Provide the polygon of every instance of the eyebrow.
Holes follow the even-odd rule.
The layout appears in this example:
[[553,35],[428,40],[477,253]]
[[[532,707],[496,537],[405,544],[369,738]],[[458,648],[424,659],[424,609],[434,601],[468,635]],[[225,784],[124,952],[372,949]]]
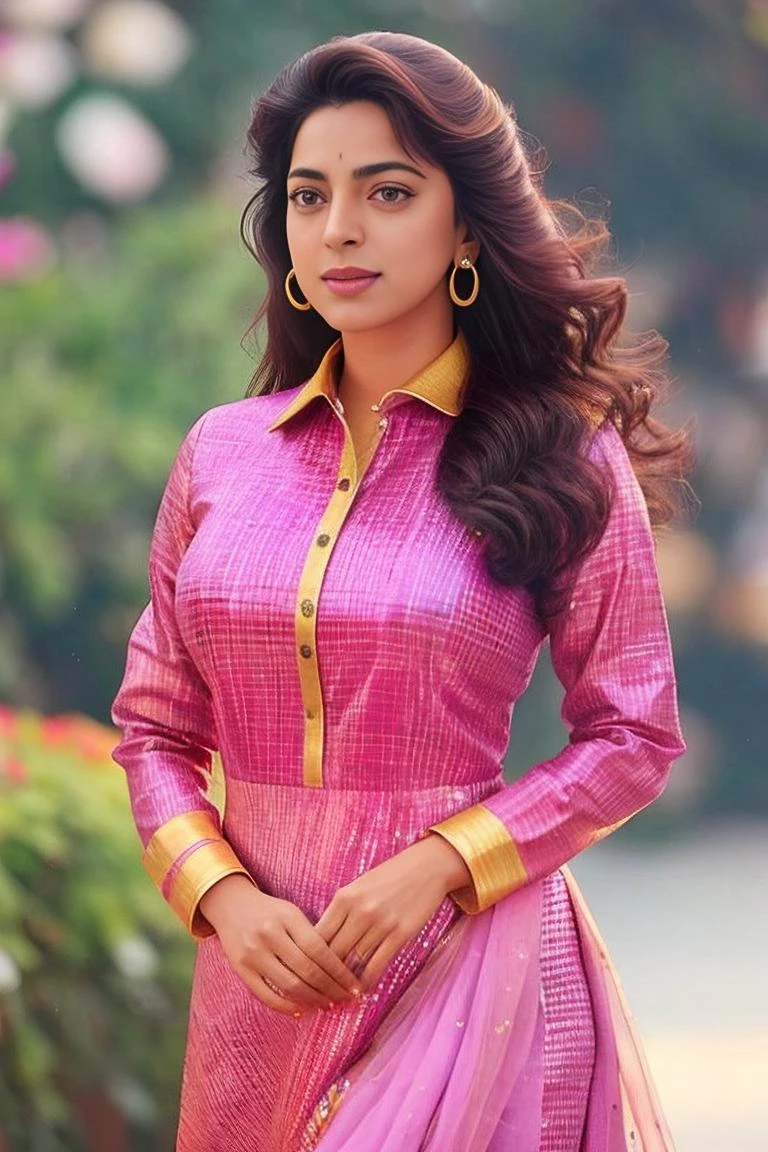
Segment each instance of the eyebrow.
[[[395,161],[384,161],[362,166],[354,169],[352,175],[354,179],[365,179],[388,171],[399,170],[409,172],[421,178],[426,179],[423,173],[413,166],[403,162]],[[327,175],[320,170],[304,167],[296,167],[289,172],[287,179],[300,178],[328,182]]]

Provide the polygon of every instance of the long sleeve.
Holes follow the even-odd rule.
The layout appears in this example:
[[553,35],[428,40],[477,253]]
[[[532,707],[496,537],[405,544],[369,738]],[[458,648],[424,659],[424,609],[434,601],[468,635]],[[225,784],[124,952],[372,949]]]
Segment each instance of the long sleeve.
[[527,883],[552,872],[588,846],[601,839],[655,799],[664,788],[673,762],[686,748],[680,727],[670,638],[655,559],[654,544],[645,502],[620,435],[608,422],[593,437],[589,456],[608,473],[614,490],[611,512],[602,540],[569,577],[570,598],[549,629],[552,664],[564,690],[561,715],[570,737],[567,745],[554,757],[538,764],[485,800],[430,828],[443,836],[463,855],[474,885],[451,895],[465,912],[478,913]]
[[153,533],[149,562],[150,600],[130,635],[124,676],[112,709],[112,719],[123,735],[112,756],[126,771],[133,816],[144,848],[143,864],[167,901],[195,937],[210,935],[212,929],[198,911],[199,899],[220,879],[235,872],[247,873],[222,835],[217,809],[207,800],[205,792],[210,776],[212,753],[218,745],[209,691],[185,647],[176,622],[175,603],[176,581],[179,565],[194,534],[189,507],[189,488],[194,450],[205,416],[192,427],[179,450],[161,501]]

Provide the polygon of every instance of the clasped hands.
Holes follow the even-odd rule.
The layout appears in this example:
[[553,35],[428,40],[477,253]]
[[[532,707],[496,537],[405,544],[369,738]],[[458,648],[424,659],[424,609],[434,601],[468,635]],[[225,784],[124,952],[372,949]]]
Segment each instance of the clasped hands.
[[310,1010],[331,1008],[358,998],[377,984],[391,960],[428,922],[448,893],[471,883],[470,873],[460,854],[440,836],[432,833],[339,889],[315,925],[293,903],[266,895],[241,873],[225,877],[204,894],[199,909],[216,931],[229,964],[262,1003],[280,1013],[299,1016]]

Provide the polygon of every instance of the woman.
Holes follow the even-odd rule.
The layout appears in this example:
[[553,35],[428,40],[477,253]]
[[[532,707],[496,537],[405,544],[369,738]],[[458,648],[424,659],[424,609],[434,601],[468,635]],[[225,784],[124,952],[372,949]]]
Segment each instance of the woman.
[[[243,234],[267,274],[267,346],[247,399],[209,411],[195,424],[180,448],[159,511],[150,558],[151,600],[132,635],[114,716],[124,735],[114,757],[124,766],[148,871],[199,943],[193,988],[177,1147],[183,1152],[274,1152],[300,1149],[597,1152],[672,1147],[603,948],[564,863],[657,797],[684,746],[650,525],[672,515],[675,481],[690,467],[688,439],[650,417],[666,345],[657,335],[619,346],[627,295],[623,280],[588,277],[585,259],[608,235],[590,224],[569,238],[522,148],[513,114],[469,69],[440,48],[409,36],[374,32],[322,45],[283,71],[256,105],[249,135],[259,187],[243,216]],[[569,746],[508,784],[501,774],[511,715],[547,636],[564,693]],[[206,794],[213,749],[221,752],[227,791],[224,819]]]

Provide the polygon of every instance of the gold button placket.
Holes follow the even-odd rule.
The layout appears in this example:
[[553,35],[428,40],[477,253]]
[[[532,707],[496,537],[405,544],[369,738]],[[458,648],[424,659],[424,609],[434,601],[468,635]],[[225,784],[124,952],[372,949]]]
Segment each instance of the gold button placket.
[[[345,420],[334,406],[334,411],[344,428],[344,439],[336,485],[320,521],[316,526],[298,585],[295,618],[295,636],[304,718],[303,781],[306,786],[323,787],[324,707],[316,643],[316,630],[321,588],[327,566],[340,531],[351,507],[362,477],[358,474],[352,437]],[[367,468],[371,466],[386,428],[384,424]]]

